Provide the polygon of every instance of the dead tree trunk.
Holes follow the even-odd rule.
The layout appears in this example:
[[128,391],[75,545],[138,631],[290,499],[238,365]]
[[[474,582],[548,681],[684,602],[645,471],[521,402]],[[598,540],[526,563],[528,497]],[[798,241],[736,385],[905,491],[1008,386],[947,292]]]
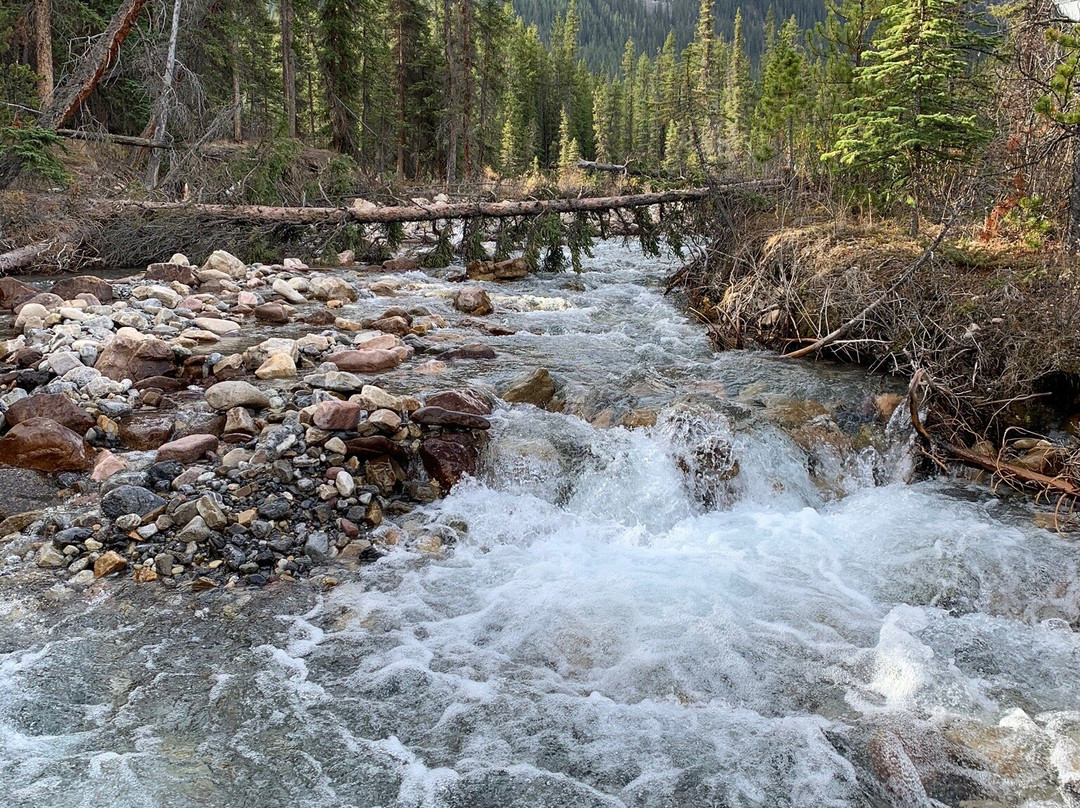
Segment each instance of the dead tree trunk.
[[[174,4],[167,58],[164,72],[162,93],[159,99],[153,141],[162,143],[166,134],[176,68],[176,56],[182,0],[174,0]],[[154,189],[157,185],[163,151],[155,148],[151,153],[148,164],[145,184],[148,189]]]
[[180,212],[196,216],[257,224],[287,223],[308,225],[333,223],[380,224],[404,222],[421,222],[481,218],[491,219],[541,215],[547,213],[582,213],[702,201],[709,196],[727,191],[762,190],[779,187],[782,183],[776,180],[722,183],[713,188],[701,188],[609,197],[589,197],[489,202],[474,201],[448,204],[342,208],[243,206],[208,204],[126,202],[120,206],[150,212]]
[[21,269],[31,265],[40,257],[45,254],[51,249],[52,245],[47,243],[39,243],[25,246],[5,253],[0,254],[0,275],[5,275],[16,269]]
[[[115,59],[123,43],[148,0],[124,0],[106,29],[64,82],[53,94],[52,101],[37,118],[36,126],[53,132],[63,125],[93,91]],[[0,190],[7,187],[23,170],[23,160],[16,156],[9,156],[0,162]]]

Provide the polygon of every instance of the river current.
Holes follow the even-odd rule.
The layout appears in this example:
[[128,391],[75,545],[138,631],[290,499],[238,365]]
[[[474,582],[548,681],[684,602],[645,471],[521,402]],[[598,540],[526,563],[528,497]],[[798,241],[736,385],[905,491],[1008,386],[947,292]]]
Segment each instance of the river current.
[[[507,336],[470,335],[496,349],[496,360],[453,363],[441,374],[412,361],[379,381],[390,391],[421,393],[465,384],[500,389],[521,372],[545,366],[561,385],[566,412],[548,413],[525,404],[497,408],[481,474],[442,501],[399,519],[404,539],[370,566],[320,571],[310,582],[201,594],[109,581],[79,592],[23,571],[0,579],[0,806],[294,806],[298,808],[498,808],[824,806],[1080,806],[1080,555],[1074,542],[1035,526],[1029,503],[956,480],[909,482],[908,434],[899,415],[873,440],[826,440],[809,449],[805,422],[792,429],[792,410],[858,431],[876,394],[896,389],[891,381],[823,363],[789,363],[763,352],[714,353],[704,332],[662,290],[674,263],[645,258],[629,247],[604,243],[579,275],[538,276],[489,289]],[[423,305],[454,320],[447,281],[422,273],[360,279],[396,296],[363,299],[351,309],[370,316],[390,304]],[[617,425],[647,410],[657,423],[632,429]]]

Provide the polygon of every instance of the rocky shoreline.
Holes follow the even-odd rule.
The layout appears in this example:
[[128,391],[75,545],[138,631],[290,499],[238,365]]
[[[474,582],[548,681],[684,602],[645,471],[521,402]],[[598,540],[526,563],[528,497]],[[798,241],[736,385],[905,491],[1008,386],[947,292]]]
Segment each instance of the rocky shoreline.
[[[291,260],[276,266],[248,265],[220,250],[197,268],[181,255],[117,282],[86,276],[59,279],[47,293],[12,278],[0,278],[0,308],[10,311],[11,336],[0,343],[0,414],[0,486],[8,495],[0,506],[0,544],[8,566],[33,564],[82,587],[110,574],[196,590],[294,580],[329,560],[360,563],[375,559],[406,536],[387,519],[443,497],[463,476],[475,474],[496,400],[490,391],[451,388],[421,397],[380,387],[380,378],[407,362],[415,372],[435,374],[448,362],[495,358],[490,346],[470,342],[443,350],[424,336],[448,323],[423,307],[388,306],[378,317],[356,320],[341,316],[343,306],[382,290],[356,281],[365,272],[406,272],[420,268],[411,258],[400,258],[344,276]],[[548,371],[536,369],[501,393],[504,400],[546,405],[556,390]],[[492,304],[482,286],[465,285],[454,295],[454,308],[471,318],[491,314]],[[474,265],[456,279],[502,280],[522,277],[522,262]],[[414,540],[418,551],[439,554],[444,540],[434,533]],[[500,330],[477,319],[471,325],[494,334]],[[251,337],[260,329],[289,336]]]

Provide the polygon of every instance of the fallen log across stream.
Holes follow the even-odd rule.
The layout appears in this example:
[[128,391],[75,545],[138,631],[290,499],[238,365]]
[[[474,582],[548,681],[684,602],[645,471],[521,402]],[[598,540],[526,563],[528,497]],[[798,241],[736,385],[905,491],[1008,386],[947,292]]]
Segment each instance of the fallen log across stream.
[[136,202],[100,203],[104,207],[112,207],[119,210],[140,210],[150,213],[178,213],[259,224],[331,224],[335,223],[380,224],[486,218],[492,219],[535,216],[551,213],[584,213],[672,204],[700,202],[719,193],[778,189],[783,183],[779,179],[724,183],[713,188],[698,188],[607,197],[581,197],[548,199],[456,202],[452,203],[380,206],[369,204],[350,207],[306,207],[238,206],[176,202]]
[[46,242],[28,245],[0,254],[0,275],[4,275],[16,270],[23,269],[32,265],[49,251],[54,246]]

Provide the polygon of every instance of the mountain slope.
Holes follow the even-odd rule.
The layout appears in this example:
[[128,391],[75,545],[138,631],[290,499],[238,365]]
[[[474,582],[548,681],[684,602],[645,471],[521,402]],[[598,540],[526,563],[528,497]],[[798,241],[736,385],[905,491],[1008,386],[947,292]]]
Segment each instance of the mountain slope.
[[[592,69],[616,70],[620,62],[626,40],[632,37],[639,52],[654,54],[660,49],[669,32],[674,30],[680,50],[692,39],[700,8],[698,0],[577,0],[582,22],[580,41],[584,58]],[[794,14],[804,28],[825,17],[824,0],[715,0],[714,11],[718,30],[729,39],[736,9],[742,8],[748,50],[755,63],[762,49],[762,26],[769,6],[773,7],[778,24]],[[536,24],[546,39],[556,16],[566,12],[570,0],[513,0],[514,7],[527,23]]]

